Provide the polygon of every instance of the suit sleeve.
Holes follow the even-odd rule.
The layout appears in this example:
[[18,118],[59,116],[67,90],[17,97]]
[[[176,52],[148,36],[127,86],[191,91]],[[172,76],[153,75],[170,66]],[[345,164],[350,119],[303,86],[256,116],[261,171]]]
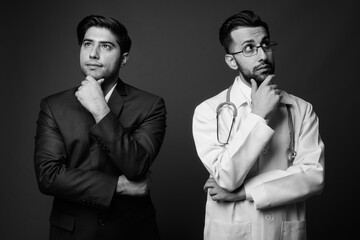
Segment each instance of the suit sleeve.
[[135,180],[143,176],[149,169],[159,151],[163,141],[166,125],[166,110],[164,100],[161,98],[157,97],[154,101],[144,119],[139,125],[134,128],[130,129],[125,128],[112,112],[110,112],[97,124],[91,129],[91,133],[96,142],[103,147],[112,161],[129,180]]
[[292,166],[285,170],[277,170],[266,172],[248,180],[245,184],[245,188],[248,200],[252,198],[257,209],[263,209],[292,203],[302,201],[313,195],[320,193],[322,191],[324,184],[324,145],[320,137],[319,130],[319,121],[310,103],[307,105],[304,118],[300,118],[303,122],[298,122],[301,126],[297,147],[297,155]]
[[103,172],[97,171],[84,170],[77,168],[70,168],[68,163],[72,160],[68,158],[64,142],[48,104],[43,100],[41,103],[41,109],[38,118],[35,140],[34,163],[35,171],[39,188],[42,193],[74,202],[101,208],[106,208],[109,206],[115,191],[118,177],[109,175]]

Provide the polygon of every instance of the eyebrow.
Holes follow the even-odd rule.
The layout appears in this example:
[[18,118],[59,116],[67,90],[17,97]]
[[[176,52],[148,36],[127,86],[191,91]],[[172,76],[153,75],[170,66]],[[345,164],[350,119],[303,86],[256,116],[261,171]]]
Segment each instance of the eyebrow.
[[[241,45],[242,45],[249,43],[254,43],[256,42],[252,39],[244,41]],[[265,36],[261,39],[261,43],[260,41],[261,44],[264,40],[269,40],[271,39],[267,36]]]
[[[116,46],[113,42],[109,41],[99,41],[99,43],[104,44],[108,44],[114,46],[112,47],[116,47]],[[85,42],[94,42],[94,40],[90,39],[88,39],[84,38],[83,41],[83,42],[87,41]]]
[[247,40],[242,43],[241,45],[243,45],[249,43],[254,43],[255,42],[252,38],[251,40]]

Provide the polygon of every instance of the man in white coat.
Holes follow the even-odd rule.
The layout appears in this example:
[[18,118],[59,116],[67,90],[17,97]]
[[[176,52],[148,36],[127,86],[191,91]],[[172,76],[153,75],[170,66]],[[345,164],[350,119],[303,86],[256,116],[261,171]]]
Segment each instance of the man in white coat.
[[305,199],[321,192],[324,186],[324,146],[319,133],[319,121],[310,103],[279,89],[274,83],[274,57],[273,53],[276,43],[271,41],[268,26],[252,11],[246,10],[229,17],[221,26],[219,34],[220,41],[226,51],[225,60],[229,67],[239,73],[230,88],[203,102],[196,107],[193,118],[193,135],[198,155],[211,176],[203,187],[208,194],[206,208],[204,240],[260,239],[306,239]]

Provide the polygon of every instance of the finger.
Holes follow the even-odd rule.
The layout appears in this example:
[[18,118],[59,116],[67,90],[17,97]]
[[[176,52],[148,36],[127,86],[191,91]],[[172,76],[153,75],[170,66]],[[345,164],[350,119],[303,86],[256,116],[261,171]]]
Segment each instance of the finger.
[[206,182],[203,188],[205,192],[206,190],[207,192],[207,189],[215,187],[213,185]]
[[214,187],[216,183],[215,180],[211,179],[208,179],[205,184],[207,186],[209,186]]
[[91,77],[93,76],[88,75],[88,77],[87,75],[85,79],[89,81],[96,81],[95,78]]
[[274,89],[276,95],[281,95],[281,90],[279,89]]
[[216,193],[215,195],[214,195],[211,197],[213,201],[217,201],[220,200],[220,199]]
[[105,79],[103,78],[96,81],[100,84],[98,85],[102,85],[102,83],[103,83]]
[[256,81],[253,79],[249,80],[251,81],[251,96],[253,96],[253,94],[257,91],[258,87]]
[[213,189],[209,189],[208,192],[211,197],[212,197],[217,194]]
[[260,86],[264,86],[271,85],[272,83],[272,79],[276,78],[275,77],[275,75],[271,74],[270,75],[269,74],[261,84]]
[[88,80],[84,80],[81,82],[81,86],[84,86],[90,82]]
[[212,178],[208,178],[207,182],[212,183],[217,182]]
[[206,191],[208,190],[206,189],[213,188],[214,188],[214,184],[211,182],[207,181],[204,185],[203,189]]
[[271,84],[273,85],[269,85],[270,88],[275,90],[276,88],[277,90],[277,85],[275,84]]

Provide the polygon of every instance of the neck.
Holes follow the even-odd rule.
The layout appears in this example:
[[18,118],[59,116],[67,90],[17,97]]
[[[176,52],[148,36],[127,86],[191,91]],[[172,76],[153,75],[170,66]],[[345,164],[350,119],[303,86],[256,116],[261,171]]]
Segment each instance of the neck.
[[105,97],[106,93],[107,94],[116,83],[117,82],[117,78],[113,78],[115,79],[105,79],[105,80],[102,85],[103,86],[101,86]]
[[240,72],[239,76],[240,80],[246,85],[251,88],[251,84],[250,80],[246,79]]

